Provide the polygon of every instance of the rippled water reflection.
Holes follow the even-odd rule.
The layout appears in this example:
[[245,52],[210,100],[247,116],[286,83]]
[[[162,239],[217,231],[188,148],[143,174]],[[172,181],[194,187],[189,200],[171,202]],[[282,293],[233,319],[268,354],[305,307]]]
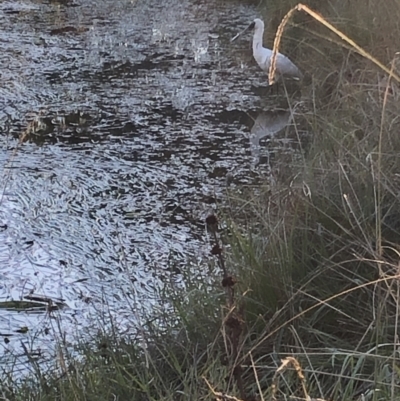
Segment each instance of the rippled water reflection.
[[[40,1],[0,2],[0,12],[5,22],[0,29],[0,61],[8,68],[2,69],[0,92],[1,150],[0,155],[2,199],[0,209],[0,301],[20,300],[27,296],[63,300],[64,307],[57,312],[67,333],[96,325],[100,310],[111,311],[122,330],[132,330],[136,317],[126,307],[128,299],[133,299],[140,314],[160,306],[153,289],[172,280],[180,282],[180,269],[207,263],[208,249],[203,223],[204,217],[222,195],[227,172],[234,172],[234,183],[251,183],[258,172],[252,169],[253,157],[258,157],[260,137],[278,132],[290,121],[290,113],[265,114],[266,107],[274,102],[259,94],[267,79],[250,60],[250,51],[230,44],[230,38],[257,14],[251,7],[217,0],[77,1],[61,5]],[[5,352],[19,346],[20,340],[36,337],[35,349],[51,341],[52,324],[47,312],[35,310],[20,312],[11,307],[0,309],[0,334],[12,341],[1,346]],[[28,141],[18,147],[18,137],[29,125]],[[22,327],[29,327],[28,335],[16,333]],[[272,121],[269,131],[264,124]]]

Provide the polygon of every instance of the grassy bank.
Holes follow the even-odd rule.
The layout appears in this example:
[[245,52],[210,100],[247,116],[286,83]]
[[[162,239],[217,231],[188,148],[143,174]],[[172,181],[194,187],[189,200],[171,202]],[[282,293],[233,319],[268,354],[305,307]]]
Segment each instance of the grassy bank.
[[[399,116],[400,94],[398,85],[370,62],[348,48],[337,45],[338,39],[304,14],[294,19],[297,26],[290,28],[283,44],[293,48],[296,62],[309,77],[304,96],[304,107],[298,108],[291,128],[301,145],[298,152],[283,152],[272,163],[271,174],[262,185],[230,189],[227,193],[229,207],[207,221],[215,263],[208,281],[194,282],[187,276],[185,292],[172,286],[161,296],[170,306],[168,313],[160,313],[133,338],[121,337],[116,331],[98,332],[92,342],[79,345],[74,356],[67,356],[60,332],[59,352],[53,368],[45,371],[31,359],[32,375],[17,383],[4,372],[0,396],[6,400],[252,400],[317,398],[327,400],[400,400],[400,375],[398,347],[400,224],[400,121]],[[331,1],[319,10],[336,25],[389,67],[394,58],[400,32],[400,6],[393,0],[377,6],[376,1]],[[293,1],[270,1],[269,10],[287,11]],[[309,6],[319,9],[320,1]],[[308,139],[302,143],[305,131]]]

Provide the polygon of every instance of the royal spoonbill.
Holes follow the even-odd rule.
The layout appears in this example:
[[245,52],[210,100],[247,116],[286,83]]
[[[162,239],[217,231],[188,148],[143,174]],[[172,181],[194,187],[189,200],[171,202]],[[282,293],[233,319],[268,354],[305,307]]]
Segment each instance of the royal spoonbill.
[[[263,47],[264,22],[260,19],[257,18],[243,31],[235,36],[231,41],[235,40],[241,35],[246,32],[254,29],[252,49],[253,47],[253,56],[260,68],[267,72],[269,71],[273,50]],[[276,72],[278,76],[288,77],[299,80],[304,76],[298,68],[289,58],[278,52],[276,60]]]

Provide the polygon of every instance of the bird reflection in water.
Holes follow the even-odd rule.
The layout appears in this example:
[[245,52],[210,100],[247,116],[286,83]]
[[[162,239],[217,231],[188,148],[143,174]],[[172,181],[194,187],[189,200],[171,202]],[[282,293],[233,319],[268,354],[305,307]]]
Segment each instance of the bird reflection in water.
[[249,138],[250,142],[250,147],[253,159],[253,163],[255,166],[259,164],[260,160],[260,139],[267,137],[272,138],[283,129],[288,126],[292,118],[292,112],[289,110],[279,110],[275,111],[264,111],[258,115],[250,132]]

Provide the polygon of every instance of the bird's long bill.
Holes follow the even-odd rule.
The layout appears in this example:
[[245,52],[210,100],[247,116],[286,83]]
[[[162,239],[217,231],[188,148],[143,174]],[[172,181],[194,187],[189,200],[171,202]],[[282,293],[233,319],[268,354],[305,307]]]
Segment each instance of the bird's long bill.
[[253,21],[251,24],[242,31],[235,35],[231,40],[231,42],[235,41],[238,37],[251,30],[254,29],[255,24]]

